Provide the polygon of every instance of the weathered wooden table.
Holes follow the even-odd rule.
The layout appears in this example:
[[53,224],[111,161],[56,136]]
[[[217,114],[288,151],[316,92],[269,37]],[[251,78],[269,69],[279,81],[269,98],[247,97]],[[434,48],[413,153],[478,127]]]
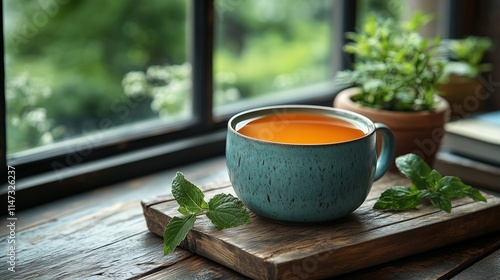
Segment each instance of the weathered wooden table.
[[[159,199],[166,201],[173,199],[167,195],[169,184],[176,170],[150,176],[17,213],[16,228],[10,231],[7,217],[3,217],[0,243],[3,247],[0,259],[1,264],[0,279],[246,279],[247,277],[214,261],[181,248],[169,255],[163,257],[162,246],[163,239],[148,229],[141,205]],[[475,235],[451,244],[417,253],[405,252],[393,260],[340,275],[339,279],[500,279],[500,231],[486,233],[480,223],[476,223],[477,231]],[[216,158],[205,162],[178,168],[191,180],[204,186],[205,190],[219,186],[226,181],[224,158]],[[455,228],[459,237],[463,232],[471,233],[471,228],[446,223],[442,234],[451,233]],[[411,240],[405,240],[403,234],[399,240],[398,248],[404,249],[406,243],[411,250],[416,250]],[[298,273],[290,274],[291,279],[302,279],[311,274],[299,267]],[[431,236],[438,237],[439,233],[434,232],[429,238],[428,243],[435,243]],[[9,261],[14,259],[15,273],[8,269],[12,267]],[[15,249],[11,251],[8,246],[15,245]],[[440,236],[439,243],[447,238]],[[500,222],[500,212],[496,212],[498,217]],[[14,239],[16,243],[9,244]]]

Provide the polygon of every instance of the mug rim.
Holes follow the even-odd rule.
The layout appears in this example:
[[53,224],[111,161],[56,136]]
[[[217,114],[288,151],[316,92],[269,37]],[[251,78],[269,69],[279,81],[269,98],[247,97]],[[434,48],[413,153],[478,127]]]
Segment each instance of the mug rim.
[[[317,105],[297,105],[291,104],[289,105],[276,105],[259,107],[243,111],[236,114],[229,119],[227,125],[227,129],[236,135],[253,141],[284,146],[321,146],[338,145],[350,143],[361,140],[373,134],[376,130],[375,123],[367,117],[355,112],[343,109]],[[253,119],[251,118],[246,118],[240,121],[237,121],[238,118],[242,118],[246,115],[251,115],[256,113],[269,111],[270,112],[259,116],[260,117],[274,114],[273,110],[277,110],[278,109],[296,109],[300,111],[301,109],[305,112],[308,110],[321,111],[333,113],[340,113],[345,116],[353,117],[367,126],[368,130],[363,136],[345,141],[326,143],[287,143],[270,141],[248,136],[241,133],[236,130],[236,124],[248,119]],[[352,123],[351,119],[346,121],[348,121]],[[357,126],[358,129],[362,130],[362,129]]]

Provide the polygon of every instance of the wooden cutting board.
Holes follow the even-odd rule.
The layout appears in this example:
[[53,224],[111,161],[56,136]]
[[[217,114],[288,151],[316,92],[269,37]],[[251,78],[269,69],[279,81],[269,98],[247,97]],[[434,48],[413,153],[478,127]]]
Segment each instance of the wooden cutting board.
[[[251,224],[229,229],[217,230],[205,216],[200,216],[184,242],[180,246],[192,252],[206,257],[254,279],[300,279],[329,277],[342,274],[465,240],[473,237],[500,230],[500,198],[489,194],[483,193],[489,202],[476,202],[467,198],[454,200],[452,214],[441,211],[430,205],[422,205],[416,210],[400,212],[375,210],[371,207],[384,189],[396,185],[408,185],[408,180],[390,173],[374,184],[369,196],[362,206],[347,217],[331,223],[318,225],[303,225],[281,224],[253,215]],[[170,195],[141,201],[149,230],[162,237],[165,226],[172,216],[181,216],[177,211],[178,205]],[[228,182],[205,191],[207,199],[219,193],[234,193]]]

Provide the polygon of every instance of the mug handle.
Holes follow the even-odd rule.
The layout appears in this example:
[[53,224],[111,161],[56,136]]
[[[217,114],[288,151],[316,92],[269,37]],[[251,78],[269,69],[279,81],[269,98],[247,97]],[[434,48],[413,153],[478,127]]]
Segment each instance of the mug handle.
[[375,173],[374,177],[374,181],[380,179],[388,170],[392,164],[395,152],[395,145],[394,136],[391,130],[385,125],[381,123],[375,123],[375,129],[377,133],[381,134],[382,138],[382,147],[380,153],[377,160]]

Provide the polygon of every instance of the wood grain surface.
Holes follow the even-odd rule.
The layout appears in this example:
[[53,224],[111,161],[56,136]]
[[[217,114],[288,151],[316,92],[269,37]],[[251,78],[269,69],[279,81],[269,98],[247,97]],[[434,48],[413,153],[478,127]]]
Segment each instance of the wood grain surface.
[[[174,198],[170,195],[158,196],[169,193],[169,183],[177,170],[182,170],[186,176],[207,192],[213,189],[229,187],[224,157],[220,157],[180,168],[111,186],[65,200],[58,201],[17,214],[15,234],[16,246],[16,272],[7,270],[9,266],[7,251],[9,232],[4,223],[0,231],[0,242],[5,250],[0,256],[0,279],[73,280],[85,279],[100,280],[179,279],[249,279],[233,269],[182,248],[177,248],[174,253],[164,256],[162,249],[163,244],[162,237],[148,230],[141,206],[161,204]],[[498,279],[498,260],[500,245],[500,230],[493,233],[480,232],[481,226],[474,229],[472,223],[466,230],[477,230],[478,237],[468,240],[394,260],[342,275],[334,279],[401,279],[410,280],[433,279]],[[315,275],[307,273],[316,267],[314,263],[304,262],[305,266],[296,266],[292,273],[285,275],[292,279],[300,279]],[[384,177],[377,185],[400,180],[400,184],[407,184],[403,179]],[[369,198],[372,202],[379,190],[375,187]],[[157,224],[160,231],[166,220],[160,219]],[[393,214],[381,213],[377,218],[382,219]],[[400,239],[398,246],[403,247],[407,240]],[[435,234],[447,234],[445,230],[439,229]],[[452,225],[459,230],[466,226]],[[455,206],[460,207],[461,201],[455,201]],[[4,216],[1,222],[8,221]],[[148,197],[153,199],[141,200]]]
[[[328,277],[342,274],[462,241],[473,237],[500,230],[498,215],[500,211],[500,198],[485,193],[489,203],[475,202],[467,198],[453,201],[453,210],[450,215],[428,204],[420,207],[416,210],[400,212],[372,210],[373,204],[382,191],[390,186],[409,184],[404,178],[391,174],[386,176],[374,185],[368,198],[363,205],[347,217],[328,224],[306,225],[276,223],[253,215],[251,224],[229,229],[217,230],[206,217],[200,217],[181,246],[199,255],[204,256],[252,278],[259,279],[279,279],[286,278],[295,279]],[[176,202],[166,197],[142,201],[144,213],[149,230],[161,236],[165,226],[172,216],[179,215]],[[208,199],[218,193],[234,193],[231,186],[222,184],[219,188],[205,192]]]

